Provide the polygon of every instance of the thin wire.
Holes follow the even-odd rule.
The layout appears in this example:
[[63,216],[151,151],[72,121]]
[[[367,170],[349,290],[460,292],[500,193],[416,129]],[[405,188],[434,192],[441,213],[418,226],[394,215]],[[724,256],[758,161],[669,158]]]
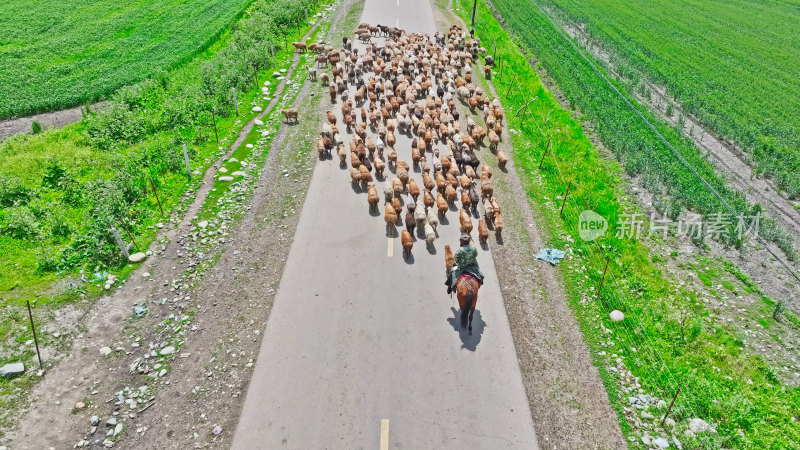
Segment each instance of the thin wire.
[[[655,127],[628,99],[596,66],[561,28],[544,11],[535,0],[530,0],[534,5],[555,29],[591,67],[595,73],[603,79],[617,94],[626,104],[629,108],[637,114],[640,118],[667,147],[680,162],[687,168],[716,196],[729,212],[732,216],[736,216],[740,220],[744,220],[743,215],[738,215],[734,209],[727,202],[684,158],[664,137]],[[763,246],[767,249],[772,256],[776,258],[795,279],[800,283],[800,276],[778,255],[770,248],[766,241],[761,238],[756,230],[755,239]]]

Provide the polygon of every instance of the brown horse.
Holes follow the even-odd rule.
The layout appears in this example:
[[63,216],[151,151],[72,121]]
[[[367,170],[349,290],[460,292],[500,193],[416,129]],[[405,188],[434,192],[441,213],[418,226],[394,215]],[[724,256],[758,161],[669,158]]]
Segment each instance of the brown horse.
[[480,287],[480,283],[474,277],[467,275],[462,275],[456,282],[454,288],[456,292],[461,312],[460,320],[462,329],[468,326],[468,335],[472,336],[472,321],[477,301],[478,291]]

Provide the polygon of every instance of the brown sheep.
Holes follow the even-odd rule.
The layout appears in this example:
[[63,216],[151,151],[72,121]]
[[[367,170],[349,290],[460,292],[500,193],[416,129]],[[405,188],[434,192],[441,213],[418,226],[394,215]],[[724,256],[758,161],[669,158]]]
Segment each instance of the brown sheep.
[[495,151],[497,151],[500,141],[500,139],[498,135],[493,131],[495,130],[490,129],[488,134],[490,145],[490,150],[494,152]]
[[295,121],[293,122],[298,122],[298,109],[296,108],[288,108],[281,111],[284,116],[287,123],[291,120]]
[[369,184],[367,193],[368,195],[368,200],[370,211],[374,210],[376,208],[380,198],[379,197],[377,190],[374,184]]
[[332,125],[336,125],[337,123],[337,119],[336,115],[329,110],[326,112],[328,122]]
[[496,238],[498,241],[502,240],[502,236],[503,224],[502,218],[499,212],[495,212],[494,215],[494,226]]
[[447,202],[444,197],[441,193],[437,193],[436,204],[437,204],[437,208],[439,212],[443,217],[448,210],[448,206]]
[[484,173],[490,179],[492,176],[492,171],[490,167],[485,163],[483,163],[482,166],[481,176],[483,177]]
[[387,231],[391,234],[390,230],[396,225],[398,219],[397,214],[391,203],[386,202],[385,206],[385,210],[384,217],[387,227]]
[[297,50],[301,53],[305,53],[307,48],[307,46],[305,43],[301,42],[293,42],[292,44],[295,48]]
[[430,192],[431,191],[425,190],[423,193],[423,202],[425,207],[429,208],[434,206],[435,202],[435,201]]
[[383,172],[385,168],[385,164],[381,158],[376,153],[373,163],[375,167],[376,176],[380,178],[384,177],[383,176]]
[[390,163],[394,165],[396,165],[398,158],[396,151],[394,150],[392,146],[388,146],[387,149],[387,158]]
[[469,211],[471,207],[471,200],[469,195],[467,191],[466,190],[462,190],[461,197],[462,207],[467,210]]
[[459,183],[458,179],[451,170],[451,173],[448,173],[446,178],[449,185],[453,187],[453,189],[457,189],[459,187]]
[[479,240],[482,246],[485,244],[487,240],[489,235],[489,231],[485,221],[481,218],[480,220],[479,218],[478,229]]
[[489,177],[482,177],[481,180],[481,189],[483,197],[491,197],[493,194],[493,187],[491,183],[488,178]]
[[399,217],[403,209],[402,203],[401,203],[399,198],[395,196],[392,200],[392,205]]
[[347,152],[343,144],[340,144],[338,148],[338,155],[340,160],[340,164],[343,168],[346,163]]
[[415,148],[411,148],[412,157],[412,161],[415,167],[419,164],[421,157],[419,149]]
[[357,153],[353,152],[352,151],[350,155],[351,157],[351,167],[358,169],[361,165],[361,161]]
[[392,180],[392,189],[395,197],[396,197],[400,196],[403,192],[404,188],[404,186],[402,182],[398,177],[394,177]]
[[420,193],[420,189],[415,180],[413,178],[409,180],[408,188],[409,192],[409,193],[415,202]]
[[508,160],[508,159],[504,152],[500,149],[497,150],[498,166],[502,169],[504,169]]
[[425,189],[431,191],[435,189],[436,185],[429,175],[427,173],[423,173],[423,185]]
[[455,263],[455,258],[453,253],[449,245],[445,245],[444,250],[445,257],[446,271],[448,274],[452,272],[452,269]]
[[[408,259],[411,255],[411,250],[413,246],[413,241],[412,234],[407,230],[402,230],[401,237],[401,241],[404,252],[404,258]],[[413,224],[413,219],[412,222]]]
[[465,174],[468,179],[468,180],[472,180],[476,178],[477,176],[472,166],[466,164],[465,169]]
[[490,199],[490,203],[492,207],[493,212],[500,213],[501,211],[500,205],[494,196],[493,195]]
[[443,156],[441,159],[442,170],[445,172],[449,172],[451,166],[451,162],[448,156]]
[[471,217],[467,211],[463,209],[460,210],[459,219],[460,223],[462,232],[467,233],[465,234],[470,234],[473,228],[473,225],[471,221]]
[[396,172],[397,177],[399,178],[402,183],[403,187],[404,192],[406,188],[409,180],[410,179],[408,170],[398,165]]
[[359,168],[361,181],[366,183],[372,181],[372,177],[370,172],[368,168],[364,165],[363,164],[359,166]]
[[445,178],[441,173],[442,172],[438,172],[436,175],[436,183],[437,187],[440,191],[444,191],[445,188],[448,184]]
[[448,202],[448,203],[452,203],[456,200],[457,196],[457,193],[455,189],[452,185],[448,184],[447,184],[445,188],[445,195]]
[[361,181],[359,169],[351,168],[350,171],[351,178],[351,182],[356,185],[358,185]]
[[332,85],[330,85],[329,88],[329,93],[331,101],[331,103],[336,103],[336,94],[337,96],[336,88]]
[[401,168],[407,171],[410,171],[410,167],[407,162],[406,162],[403,160],[398,160],[397,163],[397,167],[400,168]]

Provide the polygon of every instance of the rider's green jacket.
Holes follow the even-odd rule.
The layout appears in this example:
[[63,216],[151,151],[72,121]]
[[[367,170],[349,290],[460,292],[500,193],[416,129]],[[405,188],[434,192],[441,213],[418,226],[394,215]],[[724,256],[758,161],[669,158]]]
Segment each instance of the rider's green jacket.
[[478,277],[482,284],[484,276],[480,271],[477,260],[478,253],[476,248],[471,245],[467,245],[460,248],[454,255],[456,264],[453,268],[451,283],[454,283],[463,272],[468,272]]

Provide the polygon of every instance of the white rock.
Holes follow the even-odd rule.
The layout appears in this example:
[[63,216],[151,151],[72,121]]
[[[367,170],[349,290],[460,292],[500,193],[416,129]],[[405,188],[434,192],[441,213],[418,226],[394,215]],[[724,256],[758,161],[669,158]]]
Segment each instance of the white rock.
[[273,76],[277,77],[281,75],[280,74],[279,72],[273,72]]
[[175,352],[175,347],[173,346],[167,346],[162,349],[161,348],[160,355],[165,356],[172,354]]
[[287,69],[280,69],[281,74],[282,73],[286,73],[287,71]]
[[610,313],[610,319],[615,322],[618,322],[623,320],[624,319],[624,315],[621,311],[617,310],[615,310]]
[[255,106],[252,108],[252,112],[258,113],[263,111],[263,109],[259,106]]
[[246,176],[246,173],[242,171],[237,171],[232,173],[232,176],[236,177],[237,176],[242,176],[242,177]]
[[206,228],[208,226],[209,222],[207,221],[202,221],[198,223],[198,227],[202,228]]
[[123,424],[119,423],[114,428],[113,436],[117,436],[118,435],[122,432],[123,428]]
[[254,147],[253,144],[246,144],[246,148],[252,148]]
[[714,428],[707,423],[707,422],[702,419],[698,418],[691,418],[688,425],[690,430],[695,434],[699,434],[710,431],[714,431]]
[[271,84],[271,82],[269,81],[265,81],[264,84],[264,86],[270,86]]
[[258,119],[257,119],[253,121],[256,126],[260,126],[264,125],[264,122]]
[[224,167],[220,167],[218,170],[218,172],[223,173],[227,173],[228,171],[228,169]]
[[669,447],[669,443],[665,438],[661,437],[658,437],[653,440],[653,444],[660,448],[667,448]]
[[218,425],[217,425],[212,429],[212,433],[215,435],[219,435],[222,431],[222,427]]
[[221,176],[223,177],[219,177],[219,181],[233,181],[234,178],[231,176]]
[[138,253],[131,254],[129,257],[129,261],[133,263],[138,263],[144,260],[146,257],[145,253],[141,252],[136,252]]
[[265,131],[261,133],[261,136],[264,137],[268,137],[269,135],[269,131]]
[[667,418],[664,423],[667,427],[672,428],[675,426],[675,421],[671,418]]
[[22,374],[26,371],[23,363],[18,362],[16,363],[10,363],[6,364],[0,368],[0,377],[5,378],[11,378]]
[[101,347],[99,351],[102,356],[106,356],[110,354],[112,351],[110,347],[106,346],[102,347]]

